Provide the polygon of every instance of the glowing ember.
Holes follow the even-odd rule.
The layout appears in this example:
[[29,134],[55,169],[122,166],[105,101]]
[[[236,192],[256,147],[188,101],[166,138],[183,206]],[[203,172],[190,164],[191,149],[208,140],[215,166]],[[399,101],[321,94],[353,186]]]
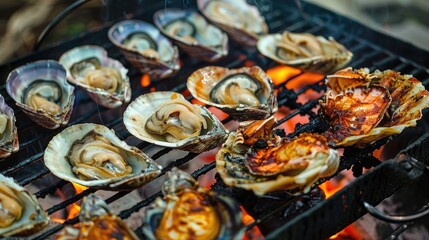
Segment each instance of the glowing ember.
[[[262,234],[257,226],[254,226],[254,227],[247,231],[246,232],[243,238],[243,240],[262,240],[266,238],[262,235]],[[240,208],[242,212],[242,219],[244,226],[250,225],[251,224],[255,222],[254,218],[249,214],[247,212],[241,205]]]
[[266,71],[269,76],[270,76],[272,80],[274,85],[278,85],[282,83],[286,80],[294,76],[298,75],[301,71],[301,70],[287,66],[283,65],[279,65],[269,69]]
[[146,87],[150,85],[151,82],[150,77],[149,75],[145,74],[143,75],[142,76],[140,82],[140,83],[142,87]]

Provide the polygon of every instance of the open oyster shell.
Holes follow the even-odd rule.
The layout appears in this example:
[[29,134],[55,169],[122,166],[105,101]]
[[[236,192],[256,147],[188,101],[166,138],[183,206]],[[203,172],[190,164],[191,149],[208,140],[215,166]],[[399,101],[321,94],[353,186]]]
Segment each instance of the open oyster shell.
[[68,81],[83,88],[94,101],[103,106],[109,108],[115,108],[120,106],[124,103],[129,102],[131,97],[131,91],[129,79],[127,75],[128,70],[118,61],[108,57],[107,53],[102,47],[87,45],[75,48],[74,48],[64,53],[60,58],[59,62],[63,65],[67,72],[67,77]]
[[16,120],[13,109],[8,106],[5,101],[2,95],[0,95],[0,159],[8,157],[10,154],[19,150],[19,144],[17,131],[16,124],[15,125]]
[[[330,141],[334,142],[336,146],[347,146],[356,145],[361,147],[384,137],[400,133],[407,127],[415,126],[417,122],[422,116],[422,110],[429,107],[429,92],[425,88],[420,81],[410,75],[402,75],[398,72],[390,70],[381,71],[377,70],[372,73],[367,69],[355,69],[347,68],[328,76],[327,81],[328,90],[325,94],[325,98],[321,103],[325,115],[332,122],[331,127],[326,134]],[[372,93],[362,99],[361,93]],[[349,102],[353,102],[353,104],[342,104],[338,101]],[[374,97],[377,95],[381,97]]]
[[260,53],[276,62],[298,68],[305,71],[319,72],[325,74],[332,73],[343,67],[351,61],[353,54],[342,45],[337,42],[331,37],[327,39],[321,36],[315,36],[309,33],[293,33],[285,31],[281,34],[269,34],[262,37],[258,40],[257,47]]
[[270,77],[260,68],[256,66],[250,67],[244,67],[236,69],[230,69],[222,67],[212,66],[208,66],[199,69],[190,75],[187,81],[187,87],[192,95],[197,99],[202,102],[209,105],[214,106],[231,115],[236,119],[240,121],[254,119],[262,119],[270,116],[277,111],[277,100],[274,94],[273,84]]
[[188,174],[175,168],[172,171],[167,173],[167,178],[164,183],[162,191],[164,195],[164,199],[158,198],[150,205],[144,209],[143,224],[142,230],[148,239],[207,239],[242,239],[244,231],[241,220],[241,211],[237,204],[232,200],[201,187],[198,187],[198,183]]
[[117,216],[112,214],[104,200],[95,194],[91,194],[84,198],[79,215],[80,224],[79,222],[75,227],[67,226],[60,232],[55,237],[56,240],[105,240],[112,239],[133,240],[137,240],[139,239],[133,231]]
[[161,34],[157,28],[150,24],[139,20],[126,20],[117,23],[109,29],[108,36],[111,42],[120,49],[124,56],[137,68],[143,73],[146,73],[157,79],[165,78],[177,72],[180,68],[179,54],[178,53],[177,47],[173,46],[169,40]]
[[[159,91],[142,95],[136,99],[129,105],[124,113],[124,123],[129,132],[141,140],[165,147],[176,148],[183,150],[197,153],[207,151],[216,147],[224,141],[228,132],[221,122],[208,110],[204,107],[190,103],[180,94],[175,92]],[[158,129],[159,131],[153,131]]]
[[76,183],[84,186],[110,190],[131,190],[141,186],[160,174],[161,167],[139,149],[128,145],[117,137],[113,131],[102,125],[92,124],[78,124],[67,128],[53,138],[49,143],[45,151],[44,158],[45,165],[50,169],[53,174],[62,179]]
[[245,46],[254,47],[256,44],[260,36],[268,33],[268,27],[264,19],[259,12],[257,7],[250,5],[244,0],[197,0],[198,7],[205,17],[206,17],[220,28],[229,34],[232,39]]
[[208,23],[202,16],[195,12],[190,10],[174,9],[162,9],[154,14],[154,22],[161,32],[173,40],[173,42],[177,45],[184,51],[190,55],[199,59],[211,62],[215,61],[228,54],[228,36],[216,27]]
[[[296,194],[309,191],[311,187],[318,179],[332,175],[337,171],[339,164],[339,156],[337,151],[328,147],[327,139],[323,136],[318,134],[306,133],[301,134],[293,139],[283,139],[273,133],[268,131],[274,124],[275,120],[273,117],[266,120],[261,120],[255,121],[251,124],[247,123],[235,132],[230,133],[228,138],[219,151],[216,156],[216,168],[224,183],[228,185],[253,191],[257,195],[263,195],[270,192],[284,190]],[[259,137],[257,141],[254,140]]]
[[49,218],[38,202],[37,199],[22,187],[17,184],[12,178],[6,177],[0,174],[0,237],[21,236],[28,236],[41,230],[49,224]]
[[14,69],[9,75],[6,82],[6,89],[8,93],[15,101],[17,106],[21,108],[33,121],[46,128],[50,129],[54,129],[67,124],[69,120],[73,107],[74,101],[74,87],[67,83],[66,78],[66,70],[57,62],[53,60],[43,60],[30,63]]

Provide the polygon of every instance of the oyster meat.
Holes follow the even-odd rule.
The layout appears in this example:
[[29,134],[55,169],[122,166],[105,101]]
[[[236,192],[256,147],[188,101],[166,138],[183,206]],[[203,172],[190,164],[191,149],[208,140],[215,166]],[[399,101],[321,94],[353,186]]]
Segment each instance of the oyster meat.
[[6,104],[4,99],[2,95],[0,95],[0,159],[8,157],[10,154],[19,150],[19,144],[17,131],[16,124],[15,125],[16,120],[13,109]]
[[21,236],[27,236],[35,233],[41,230],[48,225],[49,219],[47,215],[41,207],[36,198],[19,185],[15,183],[13,179],[0,175],[0,237]]
[[78,124],[65,129],[51,140],[45,152],[44,158],[46,166],[50,169],[52,173],[58,177],[84,186],[104,189],[109,190],[131,190],[141,186],[155,177],[160,173],[161,167],[157,164],[148,156],[135,147],[131,147],[117,137],[113,131],[101,125],[91,124]]
[[182,150],[194,152],[200,152],[207,151],[216,147],[226,138],[227,131],[220,121],[209,111],[205,107],[194,105],[187,101],[181,94],[174,92],[164,92],[160,91],[146,94],[139,97],[129,105],[124,114],[124,123],[129,132],[140,139],[157,145],[174,148],[178,148]]
[[216,194],[202,187],[198,187],[198,183],[188,174],[175,168],[172,171],[167,173],[167,177],[162,190],[164,195],[164,199],[157,198],[154,203],[144,209],[143,226],[143,233],[150,239],[241,239],[244,232],[241,221],[241,211],[237,204],[230,199]]
[[192,95],[197,99],[203,103],[217,107],[229,114],[240,121],[252,119],[262,119],[268,117],[277,111],[277,100],[273,88],[273,84],[269,76],[259,67],[245,67],[237,69],[229,69],[221,67],[211,66],[199,69],[191,74],[187,81],[187,86]]
[[149,57],[147,58],[159,59],[160,57],[158,53],[158,47],[155,41],[147,34],[143,32],[134,32],[127,36],[123,42],[123,45],[128,48],[135,50],[139,52],[144,56]]

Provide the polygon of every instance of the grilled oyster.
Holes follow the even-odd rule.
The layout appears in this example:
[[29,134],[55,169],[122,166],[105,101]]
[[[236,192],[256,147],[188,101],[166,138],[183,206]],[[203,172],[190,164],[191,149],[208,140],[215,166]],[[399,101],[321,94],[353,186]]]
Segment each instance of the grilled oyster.
[[387,136],[400,133],[407,127],[415,126],[417,121],[422,117],[422,110],[429,107],[429,94],[418,80],[410,75],[402,75],[398,72],[390,70],[382,71],[377,70],[372,73],[367,69],[359,69],[355,70],[349,68],[338,71],[334,74],[327,77],[327,84],[328,88],[324,99],[321,103],[325,116],[332,121],[331,127],[326,134],[330,141],[334,142],[337,146],[350,146],[355,144],[360,147]]
[[160,91],[146,94],[139,97],[130,104],[124,113],[124,123],[129,132],[140,139],[161,146],[180,149],[185,151],[196,152],[200,152],[207,151],[216,147],[225,140],[227,134],[227,130],[217,118],[209,111],[204,107],[189,103],[181,94],[174,92],[164,92]]
[[352,58],[353,54],[342,45],[335,41],[332,37],[328,39],[321,36],[315,36],[309,33],[292,33],[287,31],[281,34],[271,34],[263,36],[258,40],[257,47],[260,53],[269,58],[279,63],[288,65],[306,71],[321,72],[319,73],[328,74],[334,72],[349,63]]
[[15,123],[16,121],[13,109],[6,104],[4,99],[2,95],[0,95],[0,158],[7,158],[10,154],[19,150],[19,146],[17,130]]
[[241,221],[241,212],[237,204],[230,199],[222,196],[201,187],[198,187],[198,183],[188,174],[175,168],[172,171],[167,173],[167,178],[163,186],[162,191],[164,195],[164,199],[158,198],[149,206],[144,209],[143,226],[143,233],[150,239],[241,239],[244,232]]
[[110,212],[108,207],[104,200],[95,194],[91,194],[84,198],[79,215],[80,223],[73,227],[67,226],[60,232],[56,236],[55,240],[105,240],[114,239],[133,240],[137,240],[138,238],[132,230],[118,217]]
[[199,69],[190,75],[187,81],[187,87],[193,96],[200,101],[206,104],[214,106],[224,111],[240,121],[252,119],[262,119],[268,117],[277,111],[277,100],[274,94],[273,85],[269,76],[260,68],[256,66],[250,67],[244,67],[237,69],[231,69],[213,66],[207,66]]
[[256,44],[260,36],[268,33],[268,27],[264,19],[259,12],[257,7],[250,5],[244,0],[197,0],[198,7],[205,17],[206,17],[220,28],[229,34],[232,39],[245,46],[254,47]]
[[66,52],[61,56],[59,61],[65,68],[67,72],[67,77],[68,81],[83,88],[94,101],[103,106],[109,108],[115,108],[120,106],[124,103],[129,102],[131,97],[131,91],[129,79],[127,75],[128,70],[118,61],[107,57],[107,53],[102,47],[87,45],[72,49]]
[[211,62],[215,61],[228,54],[228,36],[216,27],[206,22],[206,21],[202,16],[195,12],[190,10],[172,9],[164,9],[154,13],[154,20],[155,24],[160,30],[164,34],[173,40],[173,42],[177,45],[184,51],[190,55],[199,59]]
[[11,178],[0,175],[0,237],[21,236],[27,236],[35,233],[41,230],[48,225],[49,219],[47,215],[41,207],[36,198],[19,185]]
[[50,169],[53,174],[62,179],[76,183],[84,186],[104,189],[109,190],[131,190],[141,186],[155,177],[160,173],[161,167],[157,164],[148,156],[138,149],[134,147],[129,146],[118,138],[113,131],[104,126],[95,124],[78,124],[67,128],[53,138],[45,151],[44,157],[45,165]]
[[21,108],[33,121],[46,128],[50,129],[54,129],[67,124],[70,117],[74,102],[74,87],[66,82],[66,71],[58,62],[51,60],[44,60],[30,63],[15,69],[10,73],[6,82],[6,89],[8,93],[15,101],[17,106]]
[[125,20],[114,25],[109,29],[108,36],[111,42],[120,49],[124,56],[137,68],[143,73],[146,73],[150,75],[155,79],[159,79],[168,77],[177,72],[180,68],[179,56],[177,47],[173,46],[169,40],[161,34],[157,28],[150,24],[139,20]]
[[[216,168],[222,179],[227,185],[241,188],[248,190],[252,190],[255,194],[260,195],[279,190],[285,190],[294,194],[298,194],[309,191],[311,187],[318,179],[332,175],[337,171],[339,164],[339,156],[337,151],[329,148],[325,137],[319,134],[303,133],[293,139],[283,139],[271,132],[276,120],[272,117],[266,120],[255,121],[251,124],[247,123],[235,132],[230,133],[228,139],[216,155]],[[254,134],[251,130],[255,130]],[[257,137],[261,137],[256,141]]]

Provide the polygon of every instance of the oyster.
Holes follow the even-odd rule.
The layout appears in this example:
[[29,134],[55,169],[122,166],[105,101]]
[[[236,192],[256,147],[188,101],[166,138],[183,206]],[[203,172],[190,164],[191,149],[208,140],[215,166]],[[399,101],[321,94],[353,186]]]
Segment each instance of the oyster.
[[134,232],[118,217],[110,212],[108,207],[104,200],[95,194],[91,194],[84,198],[79,215],[80,224],[79,222],[75,227],[67,226],[60,232],[56,236],[55,240],[103,240],[114,239],[133,240],[137,240],[138,238]]
[[250,67],[244,67],[236,69],[231,69],[213,66],[207,66],[199,69],[190,75],[187,81],[187,87],[193,96],[200,101],[206,104],[214,106],[224,111],[240,121],[252,119],[262,119],[268,117],[277,111],[277,100],[273,88],[273,84],[269,76],[260,68],[256,66]]
[[257,7],[250,5],[244,0],[197,0],[198,7],[205,17],[206,17],[220,28],[229,34],[232,39],[245,46],[254,47],[256,44],[260,36],[268,33],[268,27],[264,19],[259,12]]
[[160,173],[161,167],[148,156],[138,149],[134,147],[129,146],[118,138],[113,131],[104,126],[95,124],[78,124],[67,128],[53,138],[48,145],[45,151],[44,157],[45,165],[50,169],[53,174],[62,179],[76,183],[84,186],[110,190],[131,190],[141,186],[156,177]]
[[13,109],[6,104],[4,99],[2,95],[0,95],[0,158],[7,158],[10,154],[19,150],[19,144],[17,130],[15,122],[16,121]]
[[21,108],[33,121],[46,128],[50,129],[54,129],[67,124],[70,117],[74,102],[74,87],[67,83],[66,78],[66,70],[57,62],[53,60],[44,60],[30,63],[15,69],[10,73],[6,82],[6,89],[8,93],[15,101],[17,106]]
[[59,62],[64,66],[67,72],[67,77],[68,81],[83,88],[94,101],[103,106],[109,108],[115,108],[120,106],[124,103],[129,102],[131,97],[131,91],[129,79],[127,75],[128,70],[118,61],[107,57],[107,53],[102,47],[86,45],[86,46],[77,47],[64,53],[60,58]]
[[292,33],[287,31],[283,33],[271,34],[262,37],[258,40],[257,47],[260,53],[269,58],[279,63],[288,65],[306,71],[321,72],[319,73],[328,74],[334,72],[347,64],[351,61],[353,54],[342,45],[337,42],[331,37],[327,39],[321,36],[315,36],[309,33]]
[[207,151],[216,147],[225,140],[227,134],[227,130],[217,118],[209,111],[204,107],[189,103],[181,94],[174,92],[164,92],[160,91],[143,95],[134,100],[128,107],[124,113],[124,123],[129,132],[140,139],[161,146],[180,149],[185,151],[196,152],[200,152]]
[[[270,192],[281,190],[285,190],[295,194],[299,194],[303,192],[308,192],[313,184],[320,178],[333,175],[337,171],[339,164],[339,156],[337,151],[328,147],[327,139],[323,136],[318,134],[306,133],[301,134],[294,139],[282,138],[274,134],[272,127],[276,120],[272,117],[266,120],[259,120],[252,123],[243,125],[235,132],[230,133],[228,138],[219,151],[216,156],[216,168],[223,181],[228,185],[254,191],[253,192],[258,195],[263,195]],[[262,137],[256,141],[255,141],[257,137]],[[257,131],[252,133],[253,130]]]
[[120,49],[124,56],[137,68],[143,73],[147,73],[156,79],[166,78],[177,72],[180,68],[179,54],[178,53],[177,47],[173,46],[169,40],[161,34],[157,28],[150,24],[139,20],[125,20],[114,25],[109,29],[108,36],[111,42]]
[[164,34],[173,40],[174,43],[178,45],[181,49],[190,55],[199,59],[211,62],[215,61],[228,54],[228,36],[216,27],[210,24],[208,24],[204,18],[196,12],[190,10],[172,9],[164,9],[154,13],[154,20],[155,24],[160,30]]
[[241,213],[240,209],[236,203],[230,199],[198,186],[198,183],[188,174],[175,168],[172,171],[167,173],[167,178],[163,186],[162,191],[164,195],[164,199],[158,198],[150,205],[144,209],[143,226],[143,232],[148,239],[232,239],[242,239],[244,231],[241,220]]
[[332,122],[331,127],[326,133],[327,138],[338,146],[347,146],[356,145],[361,147],[367,144],[387,136],[401,133],[405,127],[415,126],[417,121],[422,117],[422,110],[429,107],[429,92],[425,88],[420,81],[410,75],[402,75],[398,72],[390,70],[382,71],[377,70],[372,73],[367,69],[355,69],[347,68],[327,77],[327,84],[328,88],[324,99],[321,103],[325,116]]
[[27,236],[35,233],[41,230],[48,225],[49,219],[47,215],[41,207],[36,198],[19,185],[11,178],[0,175],[0,237],[21,236]]

